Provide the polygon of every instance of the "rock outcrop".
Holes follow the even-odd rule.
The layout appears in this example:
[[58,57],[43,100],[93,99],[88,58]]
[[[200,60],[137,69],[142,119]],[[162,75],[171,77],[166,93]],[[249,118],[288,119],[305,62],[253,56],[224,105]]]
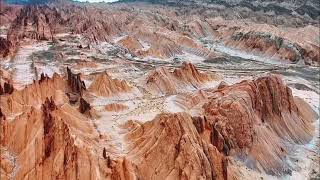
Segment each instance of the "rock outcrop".
[[73,74],[71,70],[67,66],[67,73],[68,83],[70,87],[72,92],[79,94],[81,97],[82,95],[84,90],[86,90],[86,87],[84,81],[82,81],[80,75],[82,74],[78,73],[80,74]]
[[125,37],[122,39],[118,41],[118,43],[125,47],[130,51],[133,53],[134,53],[138,50],[143,48],[143,47],[139,41],[135,38],[130,36],[126,36],[128,37]]
[[171,72],[167,69],[162,67],[157,69],[151,73],[148,77],[146,84],[150,91],[157,93],[170,94],[175,94],[184,90],[188,88],[191,89],[197,89],[202,85],[207,82],[214,80],[213,76],[207,75],[203,73],[200,73],[193,64],[189,63],[184,63],[181,68],[177,69],[176,69],[172,72]]
[[91,109],[91,107],[89,103],[81,97],[80,99],[80,103],[79,108],[80,113],[85,114],[85,113],[89,113],[89,112]]
[[[89,163],[92,158],[88,152],[77,147],[76,143],[72,135],[74,133],[72,130],[73,126],[62,120],[59,114],[61,113],[61,109],[57,109],[52,99],[47,99],[43,105],[42,111],[32,108],[27,111],[18,117],[13,121],[9,123],[1,122],[1,128],[5,130],[1,139],[1,147],[5,148],[6,153],[12,154],[16,154],[12,165],[14,169],[7,169],[1,166],[1,178],[9,179],[14,177],[18,179],[27,177],[39,179],[67,179],[79,177],[84,178],[94,178],[96,174],[88,173],[86,172],[95,166]],[[83,121],[78,119],[78,126],[85,125]],[[4,157],[1,153],[1,158],[5,159],[10,157]],[[69,118],[68,122],[73,122]],[[88,157],[88,159],[83,157]]]
[[14,90],[14,88],[12,84],[9,83],[11,82],[4,82],[3,88],[0,83],[0,95],[7,94],[12,94]]
[[38,40],[53,40],[53,35],[56,29],[61,28],[61,26],[64,21],[59,15],[57,11],[52,10],[46,5],[35,6],[29,5],[21,9],[20,13],[14,21],[13,21],[8,33],[7,39],[13,43],[17,43],[24,38],[28,38]]
[[10,54],[12,47],[13,49],[13,44],[9,41],[6,39],[2,37],[0,37],[0,57],[2,58],[6,57]]
[[[203,103],[206,102],[207,98],[210,96],[209,93],[203,90],[199,90],[199,91],[188,93],[178,94],[174,100],[175,104],[181,108],[186,111],[196,108],[196,106],[198,106]],[[198,107],[201,108],[201,107],[202,106]]]
[[171,41],[167,39],[162,39],[161,36],[156,36],[155,40],[152,42],[152,46],[145,50],[141,50],[137,51],[137,55],[144,57],[148,57],[148,56],[165,59],[165,58],[169,58],[183,53],[182,50],[179,45],[178,45]]
[[291,173],[294,168],[286,159],[292,152],[290,148],[297,144],[304,144],[310,141],[313,136],[314,130],[313,123],[318,117],[317,113],[304,101],[293,96],[290,88],[285,85],[280,76],[276,75],[271,75],[251,81],[244,81],[237,84],[225,86],[218,88],[205,90],[204,92],[198,91],[191,94],[180,94],[175,99],[177,105],[187,111],[195,112],[201,116],[192,117],[192,121],[199,135],[207,142],[211,144],[216,148],[218,152],[224,156],[234,156],[244,160],[247,166],[255,170],[269,174],[278,176]]
[[244,33],[240,32],[235,34],[234,34],[226,44],[230,46],[234,47],[248,51],[254,51],[265,54],[270,57],[274,57],[282,59],[291,60],[289,61],[295,62],[302,61],[308,64],[314,63],[319,64],[320,53],[318,52],[319,47],[314,47],[310,46],[302,47],[296,43],[293,43],[285,39],[271,34],[255,32],[250,32]]
[[228,87],[228,84],[224,81],[222,81],[218,86],[218,87],[216,88],[221,89]]
[[8,4],[4,1],[0,1],[0,26],[9,26],[10,24],[16,17],[19,13],[22,7],[21,5]]
[[132,87],[128,85],[128,83],[124,80],[114,79],[105,72],[100,74],[99,74],[91,84],[87,91],[89,91],[99,96],[110,97],[119,95],[123,93],[129,93],[132,89]]
[[92,123],[88,122],[86,117],[81,114],[69,104],[57,105],[52,98],[46,98],[40,109],[29,107],[20,115],[16,117],[11,121],[0,121],[1,135],[0,143],[1,151],[1,179],[10,179],[14,178],[19,179],[27,178],[46,179],[116,179],[120,180],[135,179],[133,166],[124,157],[113,161],[108,152],[104,155],[110,158],[105,159],[98,152],[102,153],[102,149],[97,148],[97,140],[99,136]]
[[[67,82],[61,77],[58,74],[54,74],[52,78],[49,78],[44,75],[42,80],[36,81],[32,84],[21,90],[14,90],[11,94],[7,94],[1,95],[0,101],[2,109],[5,114],[12,113],[19,113],[23,112],[27,108],[33,106],[38,107],[45,101],[47,97],[53,97],[56,103],[60,104],[66,102],[67,98],[64,93],[70,90],[69,89]],[[11,87],[7,85],[6,87]],[[6,89],[12,89],[8,88]]]
[[12,79],[12,75],[10,71],[5,70],[1,68],[0,69],[0,81],[3,86],[2,82],[3,83],[6,82],[10,82]]
[[1,121],[4,117],[5,120],[5,116],[2,112],[1,107],[0,109],[0,117]]
[[116,103],[113,103],[109,104],[105,106],[105,110],[108,111],[113,112],[111,111],[115,112],[118,112],[123,111],[128,109],[129,107],[123,104]]
[[129,158],[137,167],[137,175],[139,179],[212,179],[224,179],[223,166],[224,156],[220,154],[214,146],[206,142],[202,139],[193,123],[192,119],[187,113],[180,113],[178,114],[163,114],[159,115],[153,120],[144,124],[136,126],[127,137],[129,145]]
[[[304,116],[305,109],[301,109],[296,105],[293,97],[290,88],[285,85],[279,76],[274,75],[260,78],[253,81],[244,81],[238,84],[220,89],[213,93],[212,98],[209,97],[209,102],[203,105],[204,113],[212,129],[211,138],[213,144],[217,147],[219,151],[228,154],[231,148],[238,152],[247,152],[247,158],[251,161],[255,162],[253,167],[271,174],[275,174],[279,175],[289,173],[291,169],[290,165],[284,160],[289,151],[282,142],[302,144],[311,140],[314,129],[312,123],[316,118],[316,116]],[[309,111],[313,111],[310,106],[304,106]]]

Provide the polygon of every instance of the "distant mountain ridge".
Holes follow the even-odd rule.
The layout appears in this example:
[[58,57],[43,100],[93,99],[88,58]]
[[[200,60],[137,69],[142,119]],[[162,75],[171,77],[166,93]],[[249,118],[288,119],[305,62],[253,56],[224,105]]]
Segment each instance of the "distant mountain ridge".
[[191,3],[189,2],[196,3],[202,3],[217,4],[222,3],[233,4],[237,4],[245,2],[252,3],[260,4],[265,3],[285,3],[297,6],[308,4],[312,4],[319,7],[319,2],[316,0],[264,0],[266,1],[258,0],[119,0],[119,2],[143,2],[162,3]]
[[[318,0],[268,0],[264,1],[260,0],[120,0],[114,3],[125,3],[142,2],[147,3],[167,5],[178,6],[187,6],[194,5],[207,7],[216,5],[234,9],[237,8],[245,8],[254,12],[272,13],[276,15],[293,15],[308,16],[314,20],[319,20],[320,14],[320,4]],[[11,4],[20,4],[24,5],[33,4],[42,4],[60,2],[71,1],[73,0],[5,0],[4,2]]]
[[26,5],[39,4],[43,4],[57,2],[69,1],[67,0],[5,0],[3,1],[9,4],[15,4]]
[[320,5],[319,1],[315,0],[268,0],[264,1],[260,0],[119,0],[118,2],[124,3],[133,2],[143,2],[157,4],[181,6],[182,5],[186,6],[195,5],[206,7],[217,5],[219,6],[223,6],[227,8],[246,8],[254,12],[273,13],[276,15],[295,15],[297,14],[301,16],[305,16],[306,15],[315,20],[318,19],[319,21],[320,13]]

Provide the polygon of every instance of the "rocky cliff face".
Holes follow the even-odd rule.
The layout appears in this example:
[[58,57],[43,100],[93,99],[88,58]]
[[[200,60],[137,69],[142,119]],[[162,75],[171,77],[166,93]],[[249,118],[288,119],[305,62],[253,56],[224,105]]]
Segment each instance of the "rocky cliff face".
[[[213,129],[213,140],[216,141],[220,151],[227,151],[234,149],[239,152],[244,151],[248,152],[248,158],[255,161],[254,169],[261,167],[261,170],[273,174],[284,174],[290,172],[290,165],[286,163],[285,158],[289,151],[281,141],[302,144],[307,142],[311,139],[313,130],[312,122],[316,119],[316,116],[309,118],[304,118],[303,104],[299,109],[292,94],[290,88],[286,87],[278,76],[262,77],[254,81],[245,81],[235,85],[223,88],[214,93],[214,99],[203,105],[204,111],[208,121],[212,123]],[[263,148],[264,151],[258,150]]]
[[84,90],[86,90],[86,87],[84,81],[82,81],[80,75],[82,74],[73,74],[71,70],[67,66],[67,74],[68,80],[68,84],[70,87],[72,92],[77,94],[81,96],[82,96]]

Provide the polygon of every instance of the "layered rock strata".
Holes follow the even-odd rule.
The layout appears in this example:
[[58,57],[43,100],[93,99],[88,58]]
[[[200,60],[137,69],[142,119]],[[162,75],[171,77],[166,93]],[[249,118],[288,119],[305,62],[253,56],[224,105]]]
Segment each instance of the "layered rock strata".
[[207,75],[203,73],[200,73],[193,64],[189,63],[184,63],[181,68],[177,69],[176,69],[172,72],[171,72],[167,69],[162,67],[155,70],[148,76],[146,84],[149,89],[153,92],[156,93],[171,94],[175,94],[189,88],[190,89],[197,89],[202,85],[207,82],[214,80],[213,76]]
[[[255,170],[274,175],[290,174],[292,168],[285,157],[290,155],[290,145],[307,143],[311,140],[314,128],[312,124],[317,116],[308,104],[300,99],[293,97],[290,88],[285,85],[279,76],[273,75],[218,88],[195,93],[187,109],[192,109],[197,105],[201,105],[202,109],[197,116],[192,116],[184,112],[173,114],[168,113],[160,114],[150,121],[143,123],[128,120],[123,128],[127,131],[123,142],[126,148],[126,152],[120,156],[113,153],[115,149],[105,145],[105,140],[89,117],[82,114],[66,100],[62,101],[51,93],[61,90],[62,86],[69,87],[65,81],[61,81],[58,75],[48,79],[44,74],[41,79],[25,89],[1,96],[1,140],[1,178],[5,179],[30,177],[40,179],[71,179],[75,178],[84,179],[184,179],[226,179],[233,178],[233,165],[231,159],[235,158],[248,162],[247,166]],[[38,93],[37,98],[30,96],[29,100],[20,101],[23,106],[23,111],[18,106],[11,110],[6,103],[10,98],[18,102],[21,93]],[[81,98],[79,110],[85,113],[91,110],[90,104]],[[43,97],[37,87],[47,91]],[[11,112],[23,112],[12,117]]]
[[318,116],[314,115],[306,117],[304,114],[309,111],[313,111],[309,105],[297,106],[295,99],[292,95],[291,89],[285,85],[279,76],[274,75],[260,78],[253,81],[244,81],[240,83],[217,90],[210,99],[209,102],[203,105],[204,115],[212,128],[211,139],[218,148],[219,151],[228,154],[231,149],[241,154],[245,152],[246,156],[253,163],[249,166],[271,174],[275,174],[279,175],[291,172],[291,167],[285,159],[290,151],[284,142],[295,144],[303,144],[309,142],[313,135],[314,128],[312,124]]
[[91,84],[88,90],[99,96],[109,97],[121,94],[122,93],[129,93],[132,89],[132,87],[124,80],[114,79],[105,72],[98,75],[97,76]]
[[224,161],[226,161],[225,157],[219,153],[215,147],[209,143],[204,141],[199,134],[193,124],[192,119],[189,115],[185,113],[179,114],[161,114],[153,120],[142,125],[136,125],[134,129],[128,134],[129,148],[129,157],[137,167],[137,174],[140,179],[195,179],[199,178],[206,179],[224,179],[225,176],[223,168]]
[[241,49],[249,51],[256,51],[264,54],[271,57],[289,60],[293,62],[303,61],[308,64],[315,63],[319,63],[319,59],[320,55],[319,51],[319,47],[313,46],[305,46],[303,47],[296,43],[293,43],[285,39],[271,34],[255,32],[249,32],[245,33],[239,32],[240,33],[233,34],[229,41],[227,39],[227,45]]

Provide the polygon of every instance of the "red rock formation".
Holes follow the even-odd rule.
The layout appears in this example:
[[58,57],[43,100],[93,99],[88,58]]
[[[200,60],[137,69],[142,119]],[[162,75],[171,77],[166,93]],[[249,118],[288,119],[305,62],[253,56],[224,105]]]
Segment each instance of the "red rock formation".
[[130,49],[130,52],[134,53],[138,50],[143,48],[143,47],[139,41],[137,39],[130,36],[128,36],[122,39],[117,43],[119,43],[123,46],[127,48],[129,51]]
[[[217,147],[220,152],[225,152],[225,154],[229,154],[230,149],[239,149],[235,151],[241,151],[247,149],[249,153],[248,156],[254,159],[262,166],[263,170],[269,173],[282,174],[287,172],[289,167],[283,159],[287,152],[286,148],[282,145],[281,141],[285,141],[293,143],[306,143],[311,139],[313,132],[312,122],[315,118],[314,116],[307,119],[303,115],[302,111],[295,104],[290,88],[285,85],[279,76],[274,76],[263,77],[253,81],[244,81],[238,84],[217,90],[212,96],[214,97],[207,103],[203,107],[206,116],[213,126],[211,139],[212,143]],[[312,111],[310,107],[306,106]]]
[[210,53],[209,49],[208,49],[204,47],[199,43],[198,43],[196,39],[193,39],[187,36],[182,36],[178,35],[174,37],[173,37],[176,44],[182,48],[183,48],[184,51],[197,55],[201,57],[205,57],[209,55]]
[[[10,177],[15,173],[15,178],[30,177],[40,178],[44,176],[56,179],[72,179],[76,178],[95,179],[172,179],[229,179],[229,156],[244,155],[257,166],[253,168],[272,174],[284,174],[289,172],[288,164],[283,159],[289,150],[283,145],[283,141],[291,143],[301,143],[308,142],[312,136],[312,123],[315,117],[310,107],[299,100],[293,98],[290,90],[282,81],[280,77],[274,75],[257,79],[253,81],[246,81],[233,85],[203,93],[195,92],[201,97],[200,101],[190,100],[196,105],[203,101],[208,101],[203,107],[202,116],[192,117],[186,113],[170,114],[161,114],[151,121],[141,124],[131,123],[125,142],[128,152],[121,158],[115,158],[107,149],[100,146],[97,140],[101,138],[92,121],[82,114],[87,112],[91,109],[90,105],[81,97],[79,111],[65,102],[63,104],[57,103],[56,98],[42,95],[36,99],[31,98],[23,102],[30,106],[24,106],[24,112],[10,121],[0,121],[1,129],[1,146],[7,153],[1,153],[2,162],[1,167],[2,177]],[[41,83],[37,82],[29,86],[33,91],[26,91],[30,93],[39,91],[37,87],[47,91],[45,95],[53,94],[51,89],[62,88],[62,83],[66,88],[68,84],[56,75],[51,79],[47,79],[44,74]],[[9,156],[2,154],[16,154],[16,162],[20,168],[15,171],[9,160]],[[11,97],[15,102],[19,91],[15,91],[10,95],[5,95],[2,97]],[[34,106],[42,105],[42,109],[36,109],[30,101],[35,102]],[[5,112],[10,112],[4,103]]]
[[228,84],[226,82],[222,81],[218,86],[217,88],[220,89],[222,89],[228,86]]
[[24,112],[25,109],[32,106],[37,107],[41,106],[41,104],[45,101],[47,97],[53,97],[56,103],[60,104],[67,101],[67,98],[64,93],[70,91],[66,81],[61,77],[57,74],[54,74],[52,78],[46,79],[38,82],[38,81],[32,84],[27,86],[25,89],[12,91],[12,94],[1,95],[0,101],[2,109],[5,114],[10,113],[19,113]]
[[[78,178],[91,179],[117,179],[121,180],[134,179],[134,170],[130,162],[121,158],[114,161],[109,156],[109,152],[104,151],[106,159],[94,152],[101,150],[96,143],[99,135],[91,123],[74,108],[66,104],[62,106],[57,106],[52,98],[46,98],[41,110],[33,107],[26,109],[24,113],[18,116],[12,121],[0,121],[1,132],[1,155],[1,178],[8,179],[13,177],[19,179],[28,177],[39,179],[46,177],[50,179],[74,179]],[[11,161],[11,154],[15,154],[14,161]]]
[[189,63],[184,63],[180,69],[175,69],[173,73],[174,75],[182,81],[186,82],[190,82],[190,83],[194,84],[195,87],[196,85],[196,83],[203,83],[211,80],[211,77],[208,75],[200,73],[193,64]]
[[[12,22],[7,34],[7,39],[6,46],[4,46],[5,42],[0,40],[0,55],[6,56],[10,53],[14,53],[23,42],[23,40],[27,39],[38,40],[53,40],[53,34],[61,32],[66,32],[68,28],[64,26],[65,24],[65,20],[60,13],[56,8],[51,8],[47,5],[40,5],[36,6],[32,5],[26,5],[20,10],[16,17]],[[7,46],[8,48],[2,48]]]
[[12,83],[11,85],[10,82],[4,82],[4,84],[3,89],[0,83],[0,95],[7,94],[12,94],[14,90]]
[[0,37],[0,56],[1,58],[5,57],[9,55],[12,48],[13,48],[13,44],[11,42],[6,39],[2,37]]
[[175,93],[180,92],[184,89],[189,88],[194,88],[196,89],[206,82],[213,80],[212,76],[201,73],[195,68],[195,66],[190,63],[184,63],[182,67],[179,69],[175,69],[172,73],[168,70],[162,67],[157,69],[151,73],[148,77],[146,84],[148,88],[152,91],[158,92],[166,94],[177,94]]
[[[109,35],[113,34],[118,31],[119,31],[117,23],[114,18],[110,17],[106,14],[103,14],[102,11],[98,11],[94,8],[91,8],[75,5],[69,2],[55,2],[50,5],[24,6],[15,20],[13,21],[8,33],[7,39],[15,45],[25,38],[37,40],[53,40],[54,35],[58,33],[65,33],[70,32],[84,35],[88,39],[95,42],[100,41],[106,41]],[[89,13],[84,14],[84,10]]]
[[2,119],[4,117],[6,116],[2,113],[1,106],[0,108],[0,119]]
[[[135,55],[144,57],[149,56],[161,58],[168,58],[187,52],[200,56],[206,57],[210,54],[210,50],[206,47],[206,43],[199,42],[199,38],[203,39],[207,37],[218,37],[215,39],[221,39],[229,45],[254,53],[258,51],[272,57],[275,55],[281,58],[293,61],[303,60],[308,64],[319,64],[319,43],[314,40],[314,34],[318,33],[318,29],[317,25],[313,24],[303,28],[291,28],[289,31],[280,27],[268,25],[269,21],[272,22],[268,16],[250,18],[249,22],[233,20],[234,18],[233,8],[231,15],[226,19],[221,18],[230,15],[223,11],[217,14],[217,9],[204,9],[195,7],[192,12],[179,9],[174,9],[163,7],[157,7],[153,9],[140,4],[135,4],[129,7],[120,5],[116,5],[109,7],[97,7],[97,5],[81,5],[69,2],[56,1],[49,5],[29,6],[25,6],[21,11],[17,18],[13,21],[8,33],[8,41],[12,43],[15,50],[23,39],[52,40],[55,34],[69,32],[82,35],[91,42],[99,42],[104,41],[111,42],[114,38],[124,34],[129,35],[119,42],[128,49]],[[266,20],[266,24],[256,23],[252,23],[262,19]],[[288,42],[289,43],[282,43],[273,37],[277,37]],[[140,40],[147,43],[149,47],[144,47]],[[296,38],[297,34],[307,34],[307,37],[300,35]],[[295,22],[295,26],[301,22]],[[207,11],[211,13],[202,13]],[[240,38],[237,38],[241,32]]]
[[46,114],[48,113],[46,112],[50,112],[55,110],[56,108],[57,110],[57,106],[56,106],[54,101],[52,97],[49,98],[47,97],[43,105],[42,104],[42,109],[45,115]]
[[229,152],[232,147],[233,146],[231,141],[228,138],[227,134],[222,135],[222,134],[225,129],[223,129],[219,123],[215,123],[212,127],[211,135],[210,136],[210,140],[213,145],[216,146],[219,151],[224,153],[225,155],[229,155]]
[[[210,51],[195,40],[179,32],[174,32],[169,29],[162,29],[158,31],[152,31],[146,27],[146,23],[139,22],[138,28],[134,28],[132,33],[117,42],[121,45],[127,48],[131,53],[135,55],[143,58],[148,56],[165,59],[166,58],[170,58],[184,53],[185,52],[189,52],[197,55],[202,57],[206,57]],[[154,22],[155,24],[159,24],[159,26],[164,26],[158,22]],[[124,27],[127,29],[129,27]]]
[[[308,104],[301,100],[293,97],[290,88],[285,85],[279,76],[273,75],[265,77],[259,78],[253,81],[244,81],[235,85],[225,86],[222,88],[208,90],[205,96],[200,95],[197,91],[193,96],[180,94],[176,99],[177,103],[187,109],[197,110],[198,113],[205,116],[193,117],[192,121],[201,138],[215,147],[217,151],[225,156],[235,156],[239,155],[248,159],[255,166],[249,166],[255,170],[267,172],[268,174],[279,175],[290,173],[291,166],[284,160],[290,151],[284,143],[300,144],[307,143],[312,137],[314,128],[312,124],[317,117],[317,115]],[[227,177],[226,167],[229,161],[225,161],[222,166],[224,177]],[[200,104],[203,109],[199,110],[197,109]],[[191,97],[197,100],[195,102]]]
[[50,10],[48,6],[44,5],[45,6],[25,6],[21,11],[17,18],[13,21],[11,26],[8,32],[8,38],[11,42],[18,43],[20,39],[27,38],[39,40],[53,40],[53,35],[54,31],[53,27],[57,28],[62,24],[58,24],[63,22],[62,18],[58,20],[59,16],[53,12],[55,11]]
[[84,114],[85,113],[90,113],[88,112],[92,109],[91,108],[90,104],[81,97],[80,99],[80,103],[79,108],[80,113]]
[[193,123],[197,130],[199,134],[203,133],[205,129],[206,123],[207,125],[207,120],[205,116],[203,118],[201,117],[192,117]]
[[224,179],[222,165],[223,167],[223,155],[219,153],[215,147],[209,143],[203,141],[196,128],[193,124],[192,118],[188,115],[184,113],[179,114],[163,114],[159,115],[153,120],[135,128],[128,136],[129,150],[129,158],[137,167],[137,174],[140,179],[195,179],[199,178],[206,179]]
[[76,93],[75,93],[69,92],[71,93],[66,93],[67,97],[68,96],[70,104],[76,104],[74,103],[78,102],[79,98],[79,95]]
[[[51,112],[55,110],[57,108],[52,98],[46,98],[46,99],[43,105],[42,104],[43,120],[43,125],[44,123],[43,130],[44,134],[45,154],[45,158],[49,157],[52,151],[54,139],[52,136],[54,132],[53,130],[54,120],[52,114],[51,116]],[[52,132],[51,133],[51,134],[48,133]]]
[[118,112],[123,111],[129,108],[127,107],[129,106],[123,105],[125,104],[111,103],[113,104],[109,104],[105,106],[105,110],[107,111],[111,111]]
[[[126,27],[123,28],[128,29],[133,32],[129,35],[133,38],[130,44],[123,44],[127,47],[131,47],[127,45],[133,44],[137,44],[135,46],[137,47],[141,46],[143,47],[138,49],[133,53],[136,55],[142,57],[147,57],[149,56],[159,58],[169,58],[179,54],[183,54],[182,50],[183,50],[180,46],[180,44],[176,43],[171,36],[165,34],[165,32],[171,33],[170,32],[170,31],[162,29],[161,31],[156,31],[149,29],[149,24],[144,22],[139,21],[137,22],[133,21],[132,24],[130,24]],[[148,21],[148,17],[144,16],[142,18],[146,19],[146,21]],[[160,22],[155,22],[153,23],[157,24]],[[139,41],[137,42],[133,41],[135,40]],[[135,27],[130,27],[133,26]]]
[[0,83],[0,95],[4,94],[4,91]]
[[137,51],[137,55],[144,57],[150,56],[153,57],[161,58],[163,59],[172,57],[183,53],[182,50],[179,45],[178,45],[173,42],[166,39],[160,39],[162,38],[158,36],[157,41],[153,42],[151,47],[149,49],[145,50],[139,50]]
[[111,79],[113,78],[106,73],[100,73],[91,84],[88,90],[99,96],[103,96],[108,97],[118,95],[122,93],[127,93],[131,91],[132,89],[132,87],[128,85],[128,84],[125,80]]
[[50,79],[47,74],[41,73],[40,79],[39,82],[38,80],[39,84],[44,81],[46,81]]
[[201,109],[201,104],[206,102],[206,100],[209,96],[209,93],[203,90],[199,90],[199,91],[187,93],[178,94],[174,100],[176,105],[183,109],[187,111],[188,110],[195,108],[196,106],[200,106]]
[[0,81],[3,82],[9,82],[13,79],[12,78],[11,72],[8,71],[1,68],[0,69]]
[[308,64],[315,64],[319,65],[319,60],[320,54],[318,50],[319,46],[314,45],[309,42],[299,43],[295,43],[288,39],[267,33],[261,32],[255,32],[251,31],[249,32],[235,32],[230,38],[226,40],[226,45],[244,50],[245,51],[254,52],[258,52],[270,57],[277,57],[281,59],[289,60],[293,62],[297,62],[301,60]]
[[[1,160],[0,169],[1,179],[105,179],[126,180],[147,179],[229,179],[230,156],[242,157],[256,170],[278,175],[287,174],[291,168],[285,160],[290,150],[286,145],[307,143],[312,137],[313,130],[312,123],[316,115],[305,102],[293,97],[291,91],[278,76],[269,76],[232,85],[221,83],[217,89],[203,90],[192,93],[179,94],[176,98],[178,103],[186,110],[197,110],[198,116],[191,117],[188,113],[160,114],[154,119],[145,123],[130,121],[123,132],[128,132],[123,142],[121,138],[114,140],[126,149],[119,155],[108,132],[99,132],[104,128],[97,127],[95,120],[91,120],[84,115],[95,109],[81,96],[86,88],[79,74],[75,74],[67,67],[68,82],[56,74],[51,78],[42,73],[40,80],[20,91],[11,92],[13,88],[8,83],[2,91],[0,114],[0,156]],[[135,28],[155,31],[154,35],[147,33],[145,39],[154,40],[149,50],[143,50],[142,55],[157,55],[161,57],[169,57],[177,53],[182,53],[182,46],[177,45],[178,39],[172,38],[176,33],[168,34],[168,29],[178,33],[182,28],[179,23],[170,22],[159,13],[150,12],[152,18],[141,16],[131,19],[122,11],[107,18],[100,10],[93,11],[89,6],[84,8],[68,6],[59,9],[53,5],[41,7],[30,7],[29,14],[25,10],[11,29],[10,38],[17,34],[17,41],[22,38],[47,39],[58,31],[54,26],[63,23],[75,33],[83,33],[95,41],[106,40],[109,36],[130,24],[131,29],[127,29],[129,34]],[[199,72],[192,64],[185,63],[182,68],[170,72],[165,68],[158,69],[148,77],[146,86],[157,93],[175,94],[186,88],[198,89],[203,83],[210,81],[212,77]],[[100,74],[88,89],[99,96],[111,96],[132,91],[131,87],[124,81],[113,79],[106,74]],[[187,24],[191,34],[199,37],[211,35],[206,23],[197,20]],[[200,49],[199,53],[207,52],[188,38],[179,40],[184,46]],[[105,105],[105,110],[116,110],[128,108],[118,104]],[[64,96],[67,91],[70,102],[76,103],[80,96],[79,110],[69,104]],[[146,26],[136,26],[138,21],[153,24],[158,28],[151,29]],[[257,49],[263,48],[265,42],[252,42]],[[107,123],[113,120],[112,126],[119,121],[106,117]],[[143,35],[139,34],[134,41]],[[92,18],[98,14],[100,18]],[[6,114],[8,119],[4,121]]]
[[12,94],[12,93],[14,90],[13,85],[8,82],[9,83],[5,82],[4,85],[4,94]]
[[10,24],[16,17],[19,13],[22,7],[21,5],[7,4],[5,1],[1,0],[0,3],[0,26],[3,26],[10,25]]
[[81,80],[80,74],[73,74],[71,70],[67,66],[67,71],[68,83],[72,91],[72,92],[77,93],[81,96],[82,96],[84,90],[86,90],[86,87],[84,81]]

